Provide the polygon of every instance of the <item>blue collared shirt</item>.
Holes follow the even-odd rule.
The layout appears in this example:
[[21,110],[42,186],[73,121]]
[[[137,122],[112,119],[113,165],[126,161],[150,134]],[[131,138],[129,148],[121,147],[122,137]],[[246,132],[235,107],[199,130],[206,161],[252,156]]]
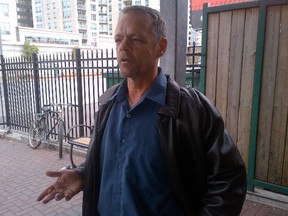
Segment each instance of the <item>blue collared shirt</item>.
[[111,215],[120,216],[138,216],[143,215],[172,216],[181,215],[180,210],[174,201],[168,181],[166,163],[165,165],[164,156],[160,145],[160,141],[158,125],[158,112],[160,108],[165,102],[167,78],[160,70],[159,75],[147,92],[133,108],[129,108],[127,97],[127,85],[126,80],[123,81],[118,90],[111,99],[115,98],[115,102],[108,119],[103,136],[100,153],[100,190],[98,206],[98,211],[101,216]]

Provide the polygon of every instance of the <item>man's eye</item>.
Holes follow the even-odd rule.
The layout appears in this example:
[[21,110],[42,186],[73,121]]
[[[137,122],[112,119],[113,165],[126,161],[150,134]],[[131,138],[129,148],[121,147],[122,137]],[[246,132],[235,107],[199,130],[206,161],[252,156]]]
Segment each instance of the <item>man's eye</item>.
[[136,42],[140,42],[143,41],[139,38],[133,38],[132,40]]
[[116,44],[120,44],[121,42],[121,40],[120,39],[116,39],[114,40]]

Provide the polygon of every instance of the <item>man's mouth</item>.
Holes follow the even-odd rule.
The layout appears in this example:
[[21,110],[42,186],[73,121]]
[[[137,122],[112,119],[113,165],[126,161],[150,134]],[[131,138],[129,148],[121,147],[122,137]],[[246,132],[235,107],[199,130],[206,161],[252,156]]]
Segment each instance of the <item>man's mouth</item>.
[[127,63],[131,62],[131,59],[127,58],[121,58],[121,62],[123,63]]

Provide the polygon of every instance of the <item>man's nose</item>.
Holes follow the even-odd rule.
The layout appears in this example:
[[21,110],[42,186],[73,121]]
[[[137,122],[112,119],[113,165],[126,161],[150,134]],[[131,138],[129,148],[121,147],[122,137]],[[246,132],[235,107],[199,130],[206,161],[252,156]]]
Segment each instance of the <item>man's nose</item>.
[[129,43],[127,39],[125,38],[121,41],[120,46],[120,50],[123,51],[128,51],[129,49]]

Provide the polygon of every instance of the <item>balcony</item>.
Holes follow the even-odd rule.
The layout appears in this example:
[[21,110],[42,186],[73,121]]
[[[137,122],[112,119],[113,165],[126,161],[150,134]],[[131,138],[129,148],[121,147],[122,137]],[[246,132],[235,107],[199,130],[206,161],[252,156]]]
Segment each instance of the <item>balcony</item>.
[[78,20],[87,20],[87,19],[86,15],[80,14],[78,14]]
[[77,5],[77,9],[80,10],[86,10],[86,5],[84,4],[78,3]]
[[131,6],[132,4],[132,0],[125,0],[123,1],[126,6]]
[[107,5],[107,0],[99,0],[98,4],[101,5]]

